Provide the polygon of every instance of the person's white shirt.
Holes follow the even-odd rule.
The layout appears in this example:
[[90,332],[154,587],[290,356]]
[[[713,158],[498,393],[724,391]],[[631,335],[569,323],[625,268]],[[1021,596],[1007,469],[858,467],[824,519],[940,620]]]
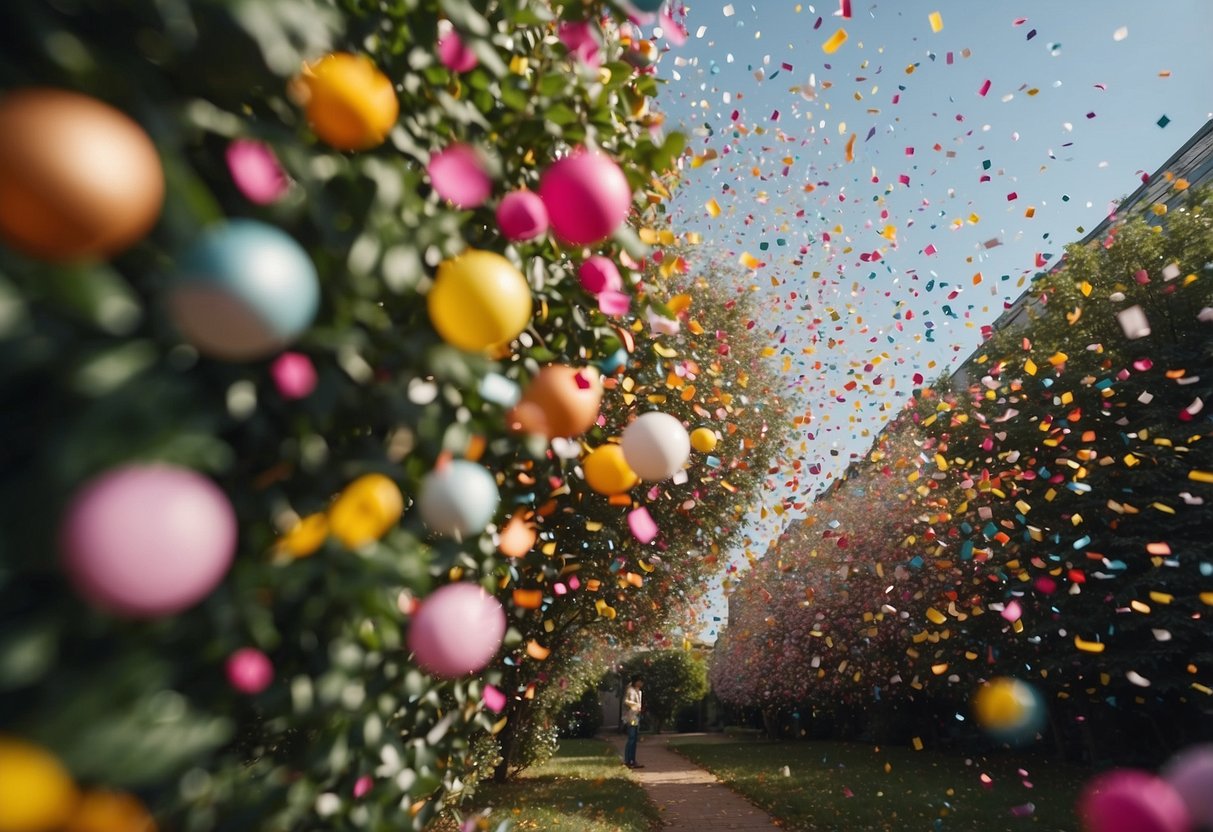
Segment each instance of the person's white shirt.
[[642,709],[642,691],[638,688],[629,684],[625,690],[624,705],[626,710],[625,719],[625,724],[630,726],[639,724],[639,715]]

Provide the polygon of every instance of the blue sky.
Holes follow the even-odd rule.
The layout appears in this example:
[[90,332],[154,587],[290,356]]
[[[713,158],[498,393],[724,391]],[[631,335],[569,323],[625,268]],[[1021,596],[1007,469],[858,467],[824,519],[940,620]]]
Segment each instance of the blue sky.
[[[1129,193],[1213,114],[1213,4],[1207,0],[1065,0],[906,0],[853,4],[851,20],[836,16],[840,2],[695,2],[688,17],[689,41],[664,57],[660,73],[670,81],[660,100],[670,126],[687,132],[693,152],[707,157],[700,167],[687,169],[675,205],[677,228],[700,232],[715,249],[736,262],[746,253],[763,264],[749,273],[762,298],[763,322],[786,365],[785,377],[813,413],[814,420],[792,450],[807,471],[784,492],[809,496],[862,452],[915,385],[915,375],[933,379],[970,355],[982,332],[1021,291],[1041,256],[1053,256],[1106,216],[1112,201]],[[749,553],[760,556],[782,521],[756,516]],[[722,593],[714,587],[702,634],[713,639]],[[821,45],[840,28],[849,38],[831,55]],[[932,32],[930,13],[940,12],[942,31]],[[721,213],[713,218],[707,206],[713,198]]]

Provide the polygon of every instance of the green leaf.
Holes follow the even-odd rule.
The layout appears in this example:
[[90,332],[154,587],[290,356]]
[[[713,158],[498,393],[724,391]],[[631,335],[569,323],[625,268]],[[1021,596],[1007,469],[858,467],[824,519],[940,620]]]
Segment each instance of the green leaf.
[[544,109],[544,117],[547,121],[560,126],[571,124],[578,121],[579,117],[577,113],[568,106],[562,103],[556,103],[549,106]]
[[440,0],[439,5],[447,17],[457,29],[482,38],[488,37],[491,32],[490,24],[484,16],[467,0]]

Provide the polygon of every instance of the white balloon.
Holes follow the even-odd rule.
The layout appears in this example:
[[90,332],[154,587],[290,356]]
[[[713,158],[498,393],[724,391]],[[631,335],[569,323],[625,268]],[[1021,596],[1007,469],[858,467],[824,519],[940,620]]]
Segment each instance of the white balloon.
[[456,460],[428,473],[423,480],[418,501],[418,509],[425,524],[437,534],[462,538],[478,535],[483,532],[495,513],[500,500],[499,490],[493,477],[483,466],[464,460]]
[[623,431],[621,445],[626,462],[642,480],[655,481],[668,479],[681,470],[689,458],[691,447],[688,433],[679,420],[668,414],[657,412],[648,412],[638,417]]

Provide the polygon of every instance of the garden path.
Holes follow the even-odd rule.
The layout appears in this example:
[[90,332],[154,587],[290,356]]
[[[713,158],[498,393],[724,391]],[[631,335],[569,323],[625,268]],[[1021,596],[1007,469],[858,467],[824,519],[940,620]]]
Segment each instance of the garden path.
[[[723,784],[715,776],[667,748],[668,740],[679,735],[652,736],[643,736],[637,759],[645,767],[634,770],[634,774],[661,811],[666,828],[675,832],[697,832],[701,830],[732,830],[736,832],[768,832],[779,828],[770,817]],[[606,738],[622,754],[624,738],[617,734]]]

